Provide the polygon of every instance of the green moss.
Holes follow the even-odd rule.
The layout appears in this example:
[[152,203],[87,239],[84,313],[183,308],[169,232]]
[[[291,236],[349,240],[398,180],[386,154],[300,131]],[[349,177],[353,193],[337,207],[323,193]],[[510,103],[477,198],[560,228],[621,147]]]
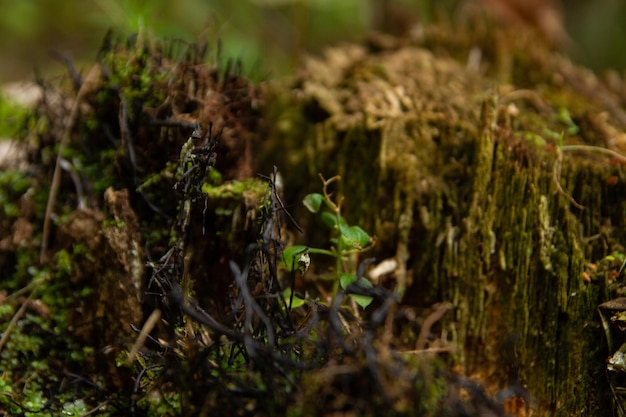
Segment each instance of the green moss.
[[19,199],[33,184],[33,180],[26,172],[13,170],[9,170],[0,172],[0,208],[6,217],[7,218],[16,218],[20,216],[21,211],[19,207]]
[[105,219],[103,223],[103,228],[113,227],[121,231],[125,229],[126,225],[124,221],[113,219]]
[[60,273],[65,274],[69,276],[72,272],[72,260],[71,256],[68,251],[64,250],[60,250],[55,255],[57,262],[57,269]]
[[252,193],[255,195],[262,195],[267,187],[267,182],[253,178],[237,181],[235,180],[216,186],[206,183],[202,187],[202,191],[206,193],[209,199],[226,200],[233,200],[235,201],[243,195],[247,191]]
[[42,277],[41,271],[36,266],[38,263],[38,255],[30,248],[25,248],[15,251],[15,262],[13,265],[13,270],[8,274],[9,278],[4,282],[6,289],[13,291],[18,290],[28,284],[32,280],[37,279]]
[[[130,105],[138,100],[146,106],[155,107],[162,104],[167,93],[165,89],[159,87],[173,78],[174,74],[160,64],[158,56],[145,52],[142,45],[138,44],[133,48],[123,49],[118,47],[110,51],[102,58],[103,63],[110,71],[110,85],[121,91],[122,97]],[[133,118],[140,115],[130,114]]]
[[[88,404],[94,386],[78,384],[70,390],[62,390],[58,369],[50,366],[57,364],[63,364],[64,369],[81,369],[78,373],[89,372],[87,364],[93,359],[93,348],[79,346],[68,333],[69,320],[68,316],[76,302],[85,295],[85,289],[73,289],[69,278],[75,273],[75,265],[77,255],[66,250],[58,251],[50,268],[39,269],[35,265],[33,251],[25,251],[18,258],[21,263],[13,276],[15,283],[32,292],[32,300],[37,300],[33,310],[29,310],[17,321],[0,353],[0,367],[3,371],[1,382],[0,408],[12,415],[54,416],[61,415],[82,415],[96,404]],[[0,321],[0,333],[5,332],[11,317],[17,312],[14,299],[2,305],[3,320]],[[41,394],[50,391],[51,386],[55,387],[55,399],[51,401],[50,396]]]
[[73,243],[72,248],[72,254],[79,257],[81,256],[86,258],[88,261],[93,262],[95,261],[94,255],[90,253],[89,248],[85,243],[78,242],[80,243]]
[[15,139],[22,138],[27,127],[27,122],[32,113],[32,109],[22,106],[16,103],[2,94],[0,94],[0,138],[10,138]]

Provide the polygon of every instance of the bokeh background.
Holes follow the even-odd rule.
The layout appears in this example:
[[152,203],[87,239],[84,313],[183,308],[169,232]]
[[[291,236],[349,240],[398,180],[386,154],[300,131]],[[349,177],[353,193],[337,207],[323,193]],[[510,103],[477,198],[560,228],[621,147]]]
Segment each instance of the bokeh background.
[[105,33],[110,29],[121,35],[128,35],[143,27],[159,37],[196,41],[200,39],[221,39],[223,56],[240,59],[244,64],[244,70],[254,78],[273,78],[292,72],[303,53],[318,51],[325,46],[336,42],[358,40],[373,28],[400,31],[415,23],[427,23],[443,19],[453,24],[472,3],[480,3],[486,8],[497,9],[509,5],[533,4],[526,9],[541,12],[542,7],[556,6],[560,22],[572,41],[563,50],[575,60],[599,72],[612,67],[621,73],[626,66],[626,0],[540,0],[177,0],[0,0],[0,83],[33,78],[34,68],[45,74],[61,71],[62,64],[52,58],[52,50],[71,56],[79,69],[91,65]]

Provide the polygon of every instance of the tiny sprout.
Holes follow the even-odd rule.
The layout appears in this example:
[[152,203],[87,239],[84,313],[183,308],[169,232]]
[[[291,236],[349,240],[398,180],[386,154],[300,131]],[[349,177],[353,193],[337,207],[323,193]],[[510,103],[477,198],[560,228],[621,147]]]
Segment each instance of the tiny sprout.
[[[330,249],[326,249],[296,245],[285,249],[282,254],[281,265],[285,270],[292,272],[299,271],[301,276],[307,272],[311,262],[309,254],[330,256],[335,259],[335,267],[331,293],[332,297],[336,296],[340,287],[347,289],[352,282],[357,281],[356,276],[360,277],[356,285],[365,288],[372,288],[372,283],[362,278],[364,270],[355,275],[352,271],[354,267],[353,263],[357,260],[356,254],[366,251],[374,245],[375,239],[358,226],[350,226],[341,213],[342,197],[336,198],[334,202],[328,190],[328,185],[341,179],[338,175],[327,180],[320,174],[323,185],[323,193],[311,193],[304,197],[303,204],[310,212],[319,214],[321,220],[331,229],[332,235],[329,242],[333,245]],[[347,294],[362,308],[366,308],[372,301],[372,297],[362,295],[351,292]],[[291,292],[289,307],[294,296]]]

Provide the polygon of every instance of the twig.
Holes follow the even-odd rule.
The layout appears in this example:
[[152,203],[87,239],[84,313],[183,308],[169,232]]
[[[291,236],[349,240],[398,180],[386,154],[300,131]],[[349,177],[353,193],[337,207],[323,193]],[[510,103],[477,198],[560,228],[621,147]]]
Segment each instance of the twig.
[[334,203],[331,198],[332,193],[328,193],[327,189],[330,184],[341,179],[339,175],[332,177],[326,180],[320,172],[319,176],[323,183],[323,195],[327,202],[332,206],[332,210],[336,213],[340,213],[341,209],[342,198],[338,199],[337,203]]
[[87,199],[85,195],[83,187],[79,176],[71,162],[65,159],[61,159],[60,164],[61,168],[67,172],[70,176],[74,184],[78,199],[78,208],[83,209],[87,207]]
[[25,314],[26,310],[38,287],[38,284],[33,290],[28,297],[23,303],[16,313],[14,315],[8,325],[6,329],[3,333],[0,339],[0,350],[1,352],[4,345],[5,345],[12,331],[15,327],[20,318]]
[[558,192],[567,198],[570,203],[583,211],[585,207],[575,201],[573,197],[564,191],[560,183],[560,176],[563,157],[563,152],[570,151],[595,152],[605,154],[611,156],[622,163],[626,163],[626,156],[623,155],[613,150],[599,146],[585,145],[564,145],[557,148],[557,157],[553,169],[553,178]]
[[417,350],[399,351],[399,353],[406,354],[413,354],[417,355],[420,354],[441,353],[450,352],[454,350],[456,350],[451,346],[443,346],[439,347],[435,347]]
[[278,173],[277,168],[278,167],[274,166],[273,176],[273,180],[271,182],[272,193],[272,197],[276,199],[276,202],[278,202],[282,209],[284,214],[289,218],[295,228],[302,234],[304,234],[304,232],[301,227],[300,227],[292,216],[287,210],[284,204],[280,198],[279,194],[276,189],[276,184]]
[[422,325],[420,331],[415,347],[415,351],[422,351],[426,346],[427,338],[431,328],[436,322],[440,320],[443,316],[452,306],[448,303],[443,303],[433,312],[427,316]]
[[81,417],[86,417],[93,414],[108,404],[109,400],[110,399],[107,399],[99,404],[95,407],[87,412],[81,415]]
[[550,111],[549,105],[548,107],[541,95],[536,92],[532,90],[526,89],[517,89],[503,94],[500,98],[500,102],[507,103],[520,99],[525,99],[531,102],[534,107],[542,112],[546,112]]
[[592,152],[603,153],[612,156],[621,162],[626,163],[626,156],[619,153],[610,149],[598,146],[584,145],[565,145],[561,147],[561,151],[579,151]]
[[74,100],[72,106],[63,135],[60,142],[48,198],[44,219],[40,257],[40,263],[45,263],[50,231],[50,226],[51,218],[60,185],[61,177],[61,162],[63,154],[69,142],[72,131],[78,118],[80,105],[86,95],[93,91],[97,87],[101,72],[100,64],[96,64],[92,68],[85,79]]
[[230,329],[218,322],[211,316],[199,307],[194,305],[193,307],[185,303],[183,292],[181,286],[176,282],[172,282],[168,293],[168,297],[171,302],[179,307],[181,311],[192,319],[206,326],[215,333],[222,334],[235,341],[240,342],[245,341],[242,334]]
[[251,327],[253,318],[252,313],[255,312],[260,320],[264,323],[267,331],[267,342],[269,346],[273,348],[275,345],[275,337],[273,328],[271,322],[254,299],[251,294],[247,284],[247,279],[248,275],[246,266],[242,272],[234,261],[230,261],[229,265],[234,276],[236,283],[239,288],[244,299],[245,307],[245,330],[249,330]]
[[144,344],[148,335],[154,328],[160,319],[161,317],[161,309],[155,309],[150,315],[141,330],[137,338],[128,355],[127,359],[126,364],[130,366],[134,361],[137,354],[139,350]]
[[[34,292],[38,285],[45,281],[49,280],[51,278],[48,276],[44,276],[46,277],[39,278],[32,281],[24,287],[10,294],[6,297],[5,302],[9,302],[8,301],[18,297],[24,293],[25,293],[31,290],[31,287]],[[1,306],[4,303],[0,303]]]
[[187,129],[195,129],[199,123],[193,123],[180,120],[168,119],[153,119],[149,121],[149,124],[153,126],[166,127],[175,127]]
[[[560,178],[562,161],[563,157],[562,149],[557,146],[557,158],[554,164],[553,169],[553,179],[558,192],[566,198],[570,203],[582,211],[586,208],[574,200],[575,199],[564,191],[560,183]],[[574,144],[569,146],[575,146]]]

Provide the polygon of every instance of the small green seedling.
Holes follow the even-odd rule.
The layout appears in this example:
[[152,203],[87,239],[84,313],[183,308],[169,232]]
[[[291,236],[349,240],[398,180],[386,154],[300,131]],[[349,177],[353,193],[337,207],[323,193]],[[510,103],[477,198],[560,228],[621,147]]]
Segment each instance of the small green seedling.
[[[333,201],[328,191],[328,185],[340,179],[338,175],[327,180],[320,174],[323,185],[323,194],[313,193],[306,196],[303,201],[303,205],[311,212],[319,215],[323,222],[331,228],[332,234],[330,241],[332,245],[330,250],[299,245],[292,246],[284,250],[282,257],[282,265],[285,270],[293,272],[298,270],[302,276],[307,272],[311,261],[309,254],[325,255],[335,258],[336,262],[332,294],[334,298],[340,286],[345,289],[354,282],[365,289],[373,286],[369,281],[361,277],[357,281],[356,267],[351,260],[352,256],[368,249],[373,245],[374,239],[359,226],[350,226],[341,214],[341,199],[337,202]],[[372,297],[352,294],[350,296],[357,304],[363,308],[367,307],[372,301]],[[285,298],[290,298],[290,305],[294,307],[301,305],[304,301],[293,295],[293,291],[289,289],[285,291]]]

